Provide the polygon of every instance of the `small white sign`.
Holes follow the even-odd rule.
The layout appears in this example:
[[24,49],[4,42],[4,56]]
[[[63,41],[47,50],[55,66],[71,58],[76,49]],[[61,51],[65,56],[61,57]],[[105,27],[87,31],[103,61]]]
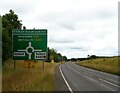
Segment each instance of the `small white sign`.
[[35,52],[35,59],[46,59],[46,52]]
[[25,56],[25,52],[14,52],[14,56]]

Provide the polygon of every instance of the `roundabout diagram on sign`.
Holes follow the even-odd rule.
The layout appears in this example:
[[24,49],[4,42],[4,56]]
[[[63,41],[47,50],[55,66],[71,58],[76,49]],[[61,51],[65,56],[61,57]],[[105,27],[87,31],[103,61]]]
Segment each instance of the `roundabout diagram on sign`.
[[30,41],[27,48],[26,46],[26,49],[18,50],[20,52],[26,52],[27,55],[28,53],[29,58],[27,59],[31,59],[32,53],[37,52],[41,52],[43,50],[36,49],[35,50],[32,46]]

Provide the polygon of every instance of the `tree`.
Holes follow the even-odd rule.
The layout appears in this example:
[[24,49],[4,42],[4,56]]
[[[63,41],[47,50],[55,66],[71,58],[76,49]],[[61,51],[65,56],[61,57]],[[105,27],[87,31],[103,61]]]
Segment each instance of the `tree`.
[[67,57],[65,56],[61,57],[63,56],[59,53],[56,53],[58,52],[54,49],[52,48],[51,50],[48,46],[48,57],[47,61],[49,62],[53,60],[56,62],[62,61],[62,58],[65,62],[67,59]]
[[[50,49],[48,46],[47,50],[48,48],[48,57],[47,61],[49,61],[49,63],[54,57],[54,53],[55,55],[54,50],[55,49]],[[52,59],[51,58],[52,56]]]
[[62,61],[62,55],[60,53],[56,53],[54,61],[55,60],[57,62]]
[[91,55],[87,55],[87,58],[91,57],[89,56]]
[[22,25],[21,22],[22,21],[18,19],[18,15],[15,14],[13,10],[10,10],[9,13],[6,14],[2,16],[2,41],[3,39],[2,44],[2,57],[3,61],[4,61],[11,57],[12,55],[12,30],[15,29],[21,29]]
[[24,31],[26,28],[26,26],[23,26]]
[[63,61],[67,61],[67,57],[65,56],[63,56]]
[[91,55],[90,58],[93,59],[97,58],[97,56],[95,55]]

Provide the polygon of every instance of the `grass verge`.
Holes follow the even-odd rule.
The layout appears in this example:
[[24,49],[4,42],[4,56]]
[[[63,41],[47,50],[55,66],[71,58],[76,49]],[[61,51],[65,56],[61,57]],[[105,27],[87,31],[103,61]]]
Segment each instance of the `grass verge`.
[[3,79],[2,90],[5,91],[54,91],[54,85],[55,73],[55,69],[57,64],[55,63],[53,64],[45,62],[44,65],[44,72],[43,69],[43,62],[38,61],[38,62],[35,63],[34,68],[24,68],[24,62],[22,61],[17,61],[16,64],[16,69],[13,68],[13,64],[12,60],[8,60],[8,63],[7,61],[3,68],[3,76],[2,81]]
[[77,62],[76,64],[78,64],[78,65],[90,68],[105,72],[113,74],[120,75],[120,65],[119,61],[120,57],[114,57],[112,58],[101,58],[93,59],[82,61]]

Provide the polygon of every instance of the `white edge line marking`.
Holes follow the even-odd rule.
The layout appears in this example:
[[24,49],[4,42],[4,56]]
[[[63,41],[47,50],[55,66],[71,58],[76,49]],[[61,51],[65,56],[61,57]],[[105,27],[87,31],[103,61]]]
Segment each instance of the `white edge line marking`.
[[120,88],[120,86],[117,85],[110,82],[103,79],[99,78],[99,80],[103,81],[116,87]]
[[73,92],[70,86],[65,78],[65,75],[64,77],[63,73],[61,69],[61,65],[59,66],[60,72],[61,73],[63,80],[64,78],[64,81],[66,84],[70,92],[73,93]]

